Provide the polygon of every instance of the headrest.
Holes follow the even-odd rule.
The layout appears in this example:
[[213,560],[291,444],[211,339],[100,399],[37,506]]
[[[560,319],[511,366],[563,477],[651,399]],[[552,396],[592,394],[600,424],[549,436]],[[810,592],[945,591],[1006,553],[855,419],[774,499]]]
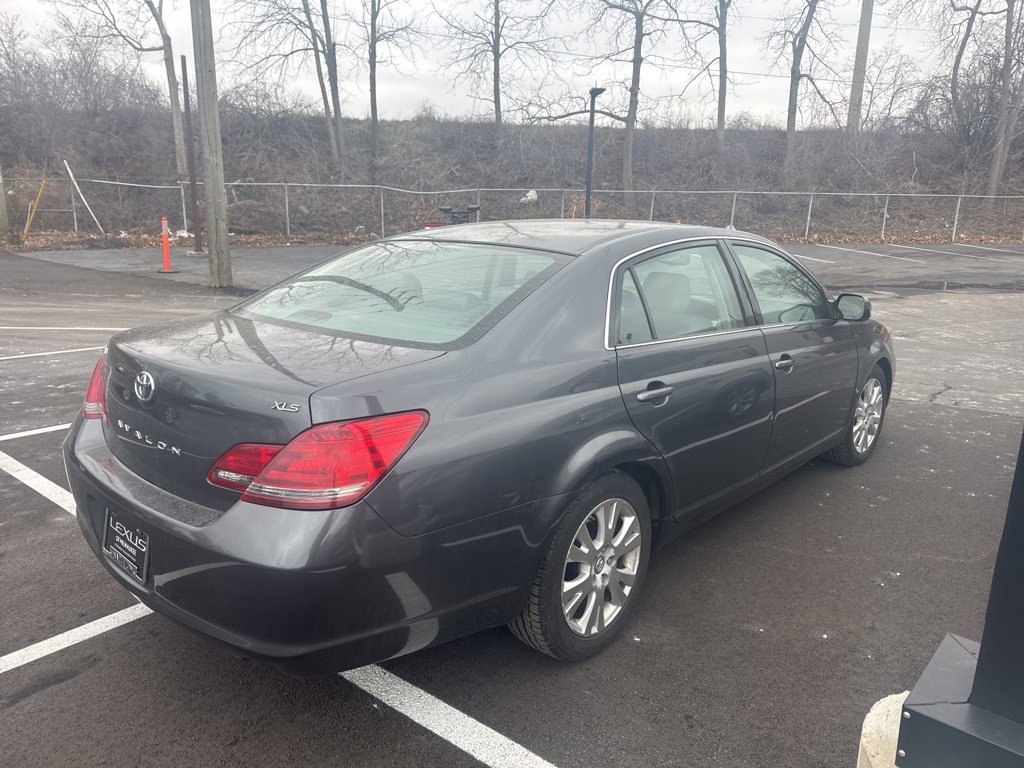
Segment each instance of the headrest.
[[686,312],[689,307],[691,295],[690,279],[682,274],[670,272],[652,272],[643,280],[643,291],[650,305],[658,309],[676,312]]

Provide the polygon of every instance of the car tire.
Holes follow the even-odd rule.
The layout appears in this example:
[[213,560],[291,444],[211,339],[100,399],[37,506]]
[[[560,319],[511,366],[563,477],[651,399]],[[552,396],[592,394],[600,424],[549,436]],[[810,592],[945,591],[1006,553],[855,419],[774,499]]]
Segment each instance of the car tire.
[[858,466],[867,461],[877,446],[883,425],[888,399],[887,379],[883,370],[877,365],[872,369],[858,395],[853,419],[841,443],[824,454],[827,459],[835,463],[846,466]]
[[608,646],[627,622],[635,607],[644,582],[651,546],[651,523],[647,500],[638,483],[622,471],[611,471],[602,475],[585,488],[569,507],[555,535],[547,557],[532,584],[526,606],[508,626],[521,641],[556,659],[572,661],[588,658]]

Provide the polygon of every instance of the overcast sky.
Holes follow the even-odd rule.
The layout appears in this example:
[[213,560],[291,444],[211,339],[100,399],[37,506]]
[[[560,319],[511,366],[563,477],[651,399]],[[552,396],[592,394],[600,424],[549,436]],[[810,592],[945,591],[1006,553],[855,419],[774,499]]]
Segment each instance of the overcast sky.
[[[730,20],[729,53],[733,84],[727,105],[730,117],[745,112],[784,124],[788,85],[785,70],[773,70],[761,40],[787,5],[781,0],[734,0],[734,14]],[[491,105],[473,99],[466,84],[455,87],[436,71],[443,65],[434,43],[417,55],[414,63],[401,65],[401,72],[389,67],[379,70],[378,102],[382,118],[409,118],[427,101],[439,112],[454,116],[491,113]],[[645,97],[672,97],[659,103],[661,115],[688,116],[692,124],[699,125],[713,120],[715,109],[706,78],[680,94],[681,87],[694,75],[691,69],[660,70],[650,65],[645,71],[641,89]],[[887,17],[883,7],[876,7],[871,37],[872,53],[892,43],[926,70],[931,48],[924,33],[906,24],[900,28]],[[860,0],[834,1],[832,15],[841,40],[835,59],[839,68],[852,59],[860,10]],[[187,1],[178,0],[167,15],[176,54],[191,55],[191,31]],[[46,22],[48,7],[37,0],[0,0],[0,10],[20,15],[31,32],[40,32]],[[368,115],[367,76],[364,70],[346,81],[343,111],[354,118]],[[618,73],[609,68],[575,80],[569,85],[584,97],[589,88],[625,75],[622,67]],[[320,99],[313,78],[307,75],[296,78],[290,85],[313,99]],[[437,21],[431,11],[429,0],[408,0],[419,21]],[[218,10],[219,2],[212,0],[215,30],[227,30],[229,20]],[[231,53],[231,38],[222,32],[217,56],[227,58]],[[561,22],[558,28],[573,36],[581,31],[584,23]],[[476,2],[484,12],[489,0],[468,0],[450,7],[469,10]],[[158,80],[162,75],[159,59],[150,54],[152,76]],[[660,50],[661,55],[672,58],[678,45],[667,43]],[[708,17],[712,13],[713,0],[692,0],[707,8]],[[231,81],[226,65],[219,74],[223,86]]]

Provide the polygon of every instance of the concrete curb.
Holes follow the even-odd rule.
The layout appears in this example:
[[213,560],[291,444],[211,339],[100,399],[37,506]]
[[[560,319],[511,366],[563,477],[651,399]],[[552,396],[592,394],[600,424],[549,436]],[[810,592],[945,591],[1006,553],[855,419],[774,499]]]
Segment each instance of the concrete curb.
[[857,768],[895,768],[895,759],[903,704],[909,694],[909,690],[902,693],[891,695],[882,699],[872,706],[865,718],[863,724],[857,763]]

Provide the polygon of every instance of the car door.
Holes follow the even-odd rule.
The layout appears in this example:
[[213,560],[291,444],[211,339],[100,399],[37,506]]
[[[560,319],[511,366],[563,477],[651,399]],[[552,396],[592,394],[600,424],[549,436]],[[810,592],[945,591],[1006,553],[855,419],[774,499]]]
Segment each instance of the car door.
[[856,380],[858,355],[853,332],[848,322],[834,319],[826,293],[814,279],[786,255],[763,244],[731,239],[729,245],[740,267],[742,278],[751,295],[772,362],[775,379],[775,405],[771,438],[764,469],[768,471],[796,457],[813,455],[847,428]]
[[614,280],[609,345],[616,350],[620,390],[633,423],[664,455],[674,479],[673,510],[678,514],[720,495],[760,472],[770,439],[774,384],[764,336],[758,328],[716,241],[705,241],[670,246],[619,264]]

